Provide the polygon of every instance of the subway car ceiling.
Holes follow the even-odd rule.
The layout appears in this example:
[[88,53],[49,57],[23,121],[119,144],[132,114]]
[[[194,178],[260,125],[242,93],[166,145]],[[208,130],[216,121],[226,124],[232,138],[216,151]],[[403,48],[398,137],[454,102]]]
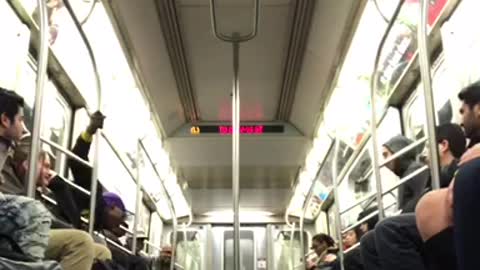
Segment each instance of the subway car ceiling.
[[[257,38],[240,45],[240,74],[241,118],[242,124],[263,128],[275,124],[284,126],[285,132],[278,134],[270,133],[254,134],[242,136],[240,148],[240,169],[241,209],[252,211],[264,211],[282,218],[292,193],[297,175],[304,162],[324,106],[332,89],[332,83],[348,45],[366,1],[349,0],[321,1],[261,0],[259,31]],[[231,119],[232,46],[217,40],[212,34],[209,0],[144,1],[116,0],[106,1],[109,14],[121,37],[124,47],[142,80],[166,137],[166,145],[180,177],[187,181],[191,195],[192,209],[197,217],[206,213],[231,209],[231,137],[217,134],[191,134],[197,126],[202,130],[203,125],[227,125]],[[218,1],[218,24],[221,33],[246,32],[251,28],[253,1],[230,1]]]

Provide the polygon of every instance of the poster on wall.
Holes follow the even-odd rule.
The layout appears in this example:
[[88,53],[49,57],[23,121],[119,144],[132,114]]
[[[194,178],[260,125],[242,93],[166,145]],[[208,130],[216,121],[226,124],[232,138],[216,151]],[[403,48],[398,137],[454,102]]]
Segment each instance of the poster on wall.
[[454,77],[453,79],[458,82],[458,88],[462,88],[471,83],[477,81],[480,77],[480,67],[477,60],[480,59],[480,28],[476,27],[472,24],[477,18],[480,7],[480,1],[476,0],[465,0],[460,2],[455,12],[447,22],[442,27],[441,32],[446,64]]

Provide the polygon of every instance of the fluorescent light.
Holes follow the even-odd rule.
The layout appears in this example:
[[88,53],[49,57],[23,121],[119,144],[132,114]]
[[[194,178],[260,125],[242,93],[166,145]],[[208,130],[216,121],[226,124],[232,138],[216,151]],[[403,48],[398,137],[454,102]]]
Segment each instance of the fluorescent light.
[[[248,210],[244,210],[240,209],[239,214],[241,219],[253,219],[261,217],[267,217],[272,216],[275,214],[274,213],[267,211]],[[221,210],[219,211],[212,211],[204,213],[203,215],[206,216],[218,218],[220,219],[231,218],[233,217],[234,213],[232,210]]]

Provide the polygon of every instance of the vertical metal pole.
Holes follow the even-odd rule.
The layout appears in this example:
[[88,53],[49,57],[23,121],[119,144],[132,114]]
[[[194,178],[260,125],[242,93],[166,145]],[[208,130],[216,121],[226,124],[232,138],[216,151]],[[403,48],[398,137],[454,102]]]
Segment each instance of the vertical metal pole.
[[49,36],[47,12],[47,5],[45,0],[37,0],[37,4],[39,9],[40,21],[40,44],[38,56],[36,86],[34,109],[34,122],[32,136],[31,150],[29,160],[29,167],[27,189],[27,196],[34,198],[35,196],[37,171],[38,167],[38,158],[40,150],[40,144],[41,122],[43,106],[44,88],[47,77],[48,54],[49,46],[48,40]]
[[[101,130],[97,130],[97,131],[94,137],[95,143],[94,159],[93,163],[92,174],[90,201],[89,231],[92,236],[94,236],[95,219],[97,196],[99,160],[100,158],[100,137]],[[69,0],[64,0],[65,7],[66,7],[81,37],[84,42],[91,60],[94,73],[97,93],[97,98],[98,102],[97,106],[97,110],[101,112],[102,101],[101,80],[93,50],[83,29],[75,14]]]
[[432,189],[440,189],[440,165],[436,133],[436,114],[433,95],[431,78],[428,45],[428,38],[427,27],[429,7],[429,0],[421,0],[420,15],[420,20],[418,28],[418,33],[419,61],[422,80],[425,100],[425,104],[427,120],[427,131],[429,142],[430,167],[432,179]]
[[341,223],[340,206],[340,202],[338,188],[338,170],[337,166],[338,158],[339,144],[339,140],[337,137],[335,141],[334,157],[332,165],[332,175],[334,187],[334,196],[335,200],[334,205],[335,215],[336,223],[335,221],[336,231],[336,237],[339,242],[339,255],[341,270],[345,270],[344,265],[344,252],[342,242]]
[[[306,268],[305,261],[305,257],[306,251],[304,247],[305,240],[304,237],[304,222],[306,211],[306,210],[308,207],[308,203],[311,199],[311,196],[310,196],[306,198],[306,204],[307,204],[304,208],[302,216],[300,217],[299,234],[300,232],[299,238],[300,236],[300,241],[301,259],[300,257],[301,263],[301,269],[305,269]],[[314,186],[315,184],[315,180],[313,184]]]
[[95,221],[96,209],[97,197],[98,179],[98,175],[100,152],[100,141],[101,137],[100,134],[101,130],[97,130],[97,131],[94,137],[95,143],[95,148],[93,164],[92,173],[91,185],[90,198],[90,204],[89,227],[89,231],[90,235],[94,236]]
[[133,240],[131,249],[133,254],[137,254],[136,250],[137,246],[138,228],[138,226],[140,218],[140,213],[141,209],[140,209],[142,198],[142,194],[141,167],[142,161],[141,152],[140,141],[138,141],[137,146],[136,170],[136,185],[137,183],[136,192],[136,202],[135,213],[133,229]]
[[172,221],[172,227],[173,225],[172,231],[173,235],[172,244],[172,255],[171,259],[170,270],[175,270],[176,256],[177,235],[178,227],[177,219],[175,210],[174,209],[170,202],[171,207]]
[[376,198],[378,207],[379,215],[379,220],[383,219],[385,215],[384,210],[382,198],[382,186],[379,163],[379,159],[378,155],[379,153],[377,135],[376,103],[376,99],[375,98],[377,90],[378,78],[378,69],[380,61],[381,54],[385,45],[388,36],[392,29],[395,22],[399,15],[405,0],[399,0],[394,13],[388,23],[387,28],[381,40],[376,54],[373,72],[370,81],[370,89],[371,111],[371,133],[373,153],[373,169],[376,182]]
[[300,222],[299,226],[300,234],[300,248],[302,252],[301,263],[302,268],[300,269],[304,269],[306,268],[305,261],[305,254],[307,253],[304,246],[305,241],[304,236],[304,222],[306,213],[310,202],[313,196],[314,190],[319,172],[320,172],[320,168],[317,172],[317,174],[312,182],[312,183],[305,201],[302,208],[302,214],[300,217]]
[[[232,139],[232,183],[234,219],[234,270],[240,270],[240,231],[239,208],[240,193],[239,188],[239,160],[240,158],[239,147],[240,129],[239,131],[240,121],[240,105],[239,72],[239,42],[233,42],[233,74],[234,72],[233,80],[232,103],[232,126],[233,130]],[[234,38],[238,37],[238,33],[233,33]]]
[[291,234],[290,245],[291,257],[290,264],[291,262],[291,267],[290,269],[294,270],[295,266],[294,253],[294,240],[296,225],[296,223],[294,222],[292,227],[291,228]]
[[[187,237],[188,237],[187,227],[187,223],[183,223],[183,237],[185,248],[184,247],[185,252],[189,252],[190,250],[189,251],[189,246]],[[184,265],[182,266],[186,267],[188,266]]]
[[[373,81],[370,90],[371,114],[371,124],[370,122],[371,130],[371,140],[373,152],[373,157],[372,155],[373,163],[373,170],[376,183],[376,198],[378,210],[379,220],[382,220],[385,216],[383,203],[382,196],[382,183],[380,171],[379,158],[379,150],[377,134],[377,128],[376,105],[376,98],[377,80],[378,76],[374,75],[372,79]],[[379,73],[375,70],[375,74]]]

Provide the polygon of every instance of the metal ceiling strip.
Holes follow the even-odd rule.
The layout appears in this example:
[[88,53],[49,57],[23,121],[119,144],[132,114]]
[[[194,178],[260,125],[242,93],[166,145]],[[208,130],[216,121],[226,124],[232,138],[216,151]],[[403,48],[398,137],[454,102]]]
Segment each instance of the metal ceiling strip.
[[287,54],[287,58],[285,64],[284,75],[277,115],[278,120],[288,121],[291,113],[298,81],[304,56],[314,12],[315,0],[297,0],[295,6],[295,13],[293,19],[290,42]]
[[193,87],[191,83],[190,76],[186,59],[180,27],[178,21],[177,11],[175,1],[171,0],[155,0],[157,11],[169,56],[177,86],[177,89],[184,112],[186,120],[190,122],[195,122],[199,120],[199,114],[197,109]]

